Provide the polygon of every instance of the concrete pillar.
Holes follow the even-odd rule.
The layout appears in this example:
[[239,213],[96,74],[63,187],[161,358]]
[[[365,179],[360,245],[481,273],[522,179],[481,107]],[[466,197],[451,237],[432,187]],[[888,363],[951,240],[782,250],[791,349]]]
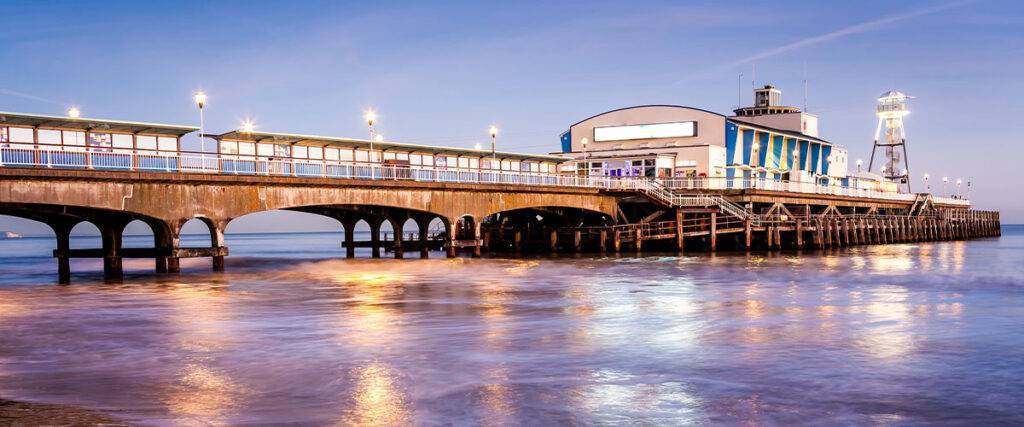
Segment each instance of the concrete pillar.
[[601,253],[605,253],[607,250],[607,231],[603,229],[599,231],[599,248]]
[[643,238],[642,240],[642,231],[640,227],[638,226],[635,230],[635,248],[638,254],[642,251]]
[[115,220],[105,223],[99,224],[101,234],[103,254],[104,278],[114,280],[119,280],[123,278],[123,266],[121,254],[122,246],[123,231],[128,221]]
[[70,232],[76,223],[70,222],[61,222],[49,224],[56,235],[57,245],[56,252],[58,263],[58,283],[62,284],[66,284],[70,283],[70,259],[69,255],[70,247]]
[[549,248],[552,254],[557,252],[558,234],[556,229],[552,229],[549,234]]
[[616,230],[614,231],[613,242],[613,247],[616,254],[619,254],[621,250],[621,230]]
[[474,218],[473,227],[474,241],[475,239],[472,255],[474,258],[478,258],[482,256],[482,250],[481,227],[481,223]]
[[458,219],[453,220],[451,219],[444,219],[444,222],[446,230],[446,237],[447,241],[445,247],[447,258],[455,258],[457,249],[455,245],[458,223]]
[[394,256],[395,259],[402,259],[404,256],[404,250],[402,246],[403,242],[404,234],[404,221],[398,222],[400,221],[390,220],[393,228],[394,242],[393,244]]
[[416,220],[418,228],[420,247],[420,256],[423,260],[429,258],[429,254],[428,239],[430,218],[420,218]]
[[346,254],[346,258],[351,259],[355,257],[354,229],[356,225],[357,221],[354,219],[348,219],[343,222],[344,235]]
[[581,230],[577,229],[574,232],[574,249],[575,253],[580,253],[582,250],[582,234]]
[[374,218],[369,221],[370,232],[371,238],[371,258],[381,258],[380,245],[380,227],[382,223],[382,219]]
[[522,234],[521,230],[516,229],[514,232],[513,241],[513,245],[514,251],[517,255],[521,253],[522,245]]

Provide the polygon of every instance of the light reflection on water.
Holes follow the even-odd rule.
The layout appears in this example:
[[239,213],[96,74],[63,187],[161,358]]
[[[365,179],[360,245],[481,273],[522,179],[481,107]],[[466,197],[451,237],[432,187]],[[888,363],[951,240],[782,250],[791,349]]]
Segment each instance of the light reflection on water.
[[[122,284],[99,283],[99,271],[76,275],[74,286],[43,284],[52,278],[28,271],[49,269],[46,242],[38,244],[42,255],[11,256],[0,262],[0,333],[0,398],[37,400],[113,411],[133,421],[156,424],[308,423],[341,425],[622,423],[683,424],[1006,422],[1024,421],[1023,399],[1024,321],[1024,233],[1008,233],[1000,240],[873,246],[828,253],[507,260],[334,260],[340,250],[335,241],[302,235],[234,241],[226,273],[207,273],[201,261],[191,261],[186,274],[165,277],[136,271]],[[288,245],[302,246],[302,254],[287,262],[274,259]]]

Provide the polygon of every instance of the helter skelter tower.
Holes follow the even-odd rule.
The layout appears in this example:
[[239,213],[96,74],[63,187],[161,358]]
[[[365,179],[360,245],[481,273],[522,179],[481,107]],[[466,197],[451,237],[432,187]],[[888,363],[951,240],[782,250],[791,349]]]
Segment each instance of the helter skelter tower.
[[[899,184],[900,189],[910,193],[909,165],[906,149],[906,136],[902,118],[910,112],[907,106],[907,100],[914,98],[897,91],[889,91],[879,96],[876,111],[878,118],[872,153],[869,163],[868,172],[873,170],[875,155],[880,148],[884,150],[885,160],[881,163],[881,174],[884,178]],[[885,140],[880,142],[879,137],[884,124],[885,131]]]

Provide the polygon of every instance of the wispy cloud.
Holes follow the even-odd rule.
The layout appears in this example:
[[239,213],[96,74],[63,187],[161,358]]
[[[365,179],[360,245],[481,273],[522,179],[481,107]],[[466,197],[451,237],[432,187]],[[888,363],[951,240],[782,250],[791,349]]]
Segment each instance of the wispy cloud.
[[0,88],[0,94],[12,96],[35,101],[57,105],[63,106],[65,103],[25,93],[15,91],[3,88]]
[[678,84],[688,81],[718,74],[722,72],[732,70],[740,66],[803,48],[828,42],[848,36],[877,30],[898,22],[962,6],[967,4],[976,2],[978,0],[960,0],[895,15],[887,16],[849,26],[823,34],[806,38],[780,46],[762,51],[746,57],[724,64],[700,70],[676,82]]

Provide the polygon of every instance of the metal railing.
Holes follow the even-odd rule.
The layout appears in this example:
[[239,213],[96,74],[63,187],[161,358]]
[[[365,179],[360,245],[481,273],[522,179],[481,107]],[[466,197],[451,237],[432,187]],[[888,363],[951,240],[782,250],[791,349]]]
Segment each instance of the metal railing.
[[[30,148],[0,147],[0,166],[30,167],[60,169],[82,169],[268,176],[312,177],[350,179],[399,180],[433,182],[557,186],[640,191],[673,206],[718,206],[731,215],[743,218],[746,210],[721,196],[712,194],[678,194],[683,190],[763,190],[833,195],[913,202],[917,195],[863,189],[815,183],[776,180],[765,178],[667,178],[582,176],[552,172],[531,172],[423,165],[393,165],[385,163],[322,159],[298,159],[251,155],[120,149],[91,149],[76,146],[73,151],[59,148]],[[950,205],[970,206],[970,201],[961,198],[933,197],[934,202]]]

